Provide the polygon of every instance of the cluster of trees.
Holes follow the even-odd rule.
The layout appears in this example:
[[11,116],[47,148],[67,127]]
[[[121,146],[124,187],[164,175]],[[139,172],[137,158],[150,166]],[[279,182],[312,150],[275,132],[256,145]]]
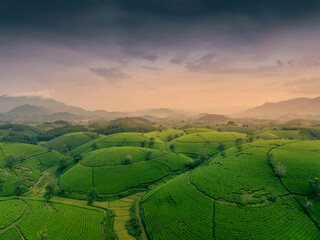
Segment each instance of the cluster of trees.
[[0,179],[0,195],[3,191],[5,181],[5,179],[1,178]]
[[38,142],[36,137],[31,137],[27,135],[19,133],[17,133],[11,132],[2,137],[2,141],[6,143],[23,143],[32,144],[36,145]]
[[27,187],[27,183],[28,181],[26,177],[20,176],[22,177],[16,178],[18,179],[14,182],[13,187],[14,185],[13,194],[19,196],[20,196],[24,193],[27,192],[28,188]]
[[166,142],[169,142],[184,135],[184,133],[180,133],[180,134],[171,135],[167,136]]
[[21,155],[19,158],[15,156],[14,156],[11,154],[9,154],[5,159],[5,167],[10,168],[12,168],[15,164],[19,162],[22,162],[27,159],[26,158],[24,155]]
[[310,180],[309,183],[311,190],[311,195],[314,199],[319,200],[320,200],[320,180],[317,178],[313,179],[315,180]]
[[48,141],[52,139],[63,135],[68,133],[79,132],[87,132],[89,131],[87,127],[79,125],[67,125],[69,126],[65,126],[52,129],[39,135],[37,138],[38,141]]
[[202,151],[202,152],[197,159],[193,162],[186,165],[189,169],[193,169],[201,165],[205,162],[210,158],[209,153],[208,155],[207,150],[205,147]]
[[58,164],[57,172],[61,172],[60,173],[67,167],[67,161],[65,157],[62,157],[59,161],[59,166]]
[[127,155],[123,161],[123,165],[127,165],[131,163],[132,159],[131,155]]
[[141,132],[141,133],[154,131],[158,129],[151,124],[151,123],[144,119],[140,118],[125,118],[121,119],[118,119],[113,121],[102,123],[96,123],[89,126],[95,130],[92,131],[106,135],[123,132]]

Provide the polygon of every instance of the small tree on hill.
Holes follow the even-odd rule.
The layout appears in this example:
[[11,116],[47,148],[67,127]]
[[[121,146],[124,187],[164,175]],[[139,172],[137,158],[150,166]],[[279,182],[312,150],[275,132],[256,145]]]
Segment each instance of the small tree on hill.
[[226,146],[224,142],[219,142],[217,148],[220,152],[224,151],[226,148]]
[[65,154],[69,152],[71,149],[70,145],[68,144],[64,144],[62,147],[62,148],[61,152]]
[[201,155],[199,156],[200,164],[204,163],[206,161],[210,158],[207,152],[207,150],[205,147],[202,151]]
[[253,142],[254,137],[253,139],[253,133],[252,132],[248,132],[246,138],[247,142]]
[[82,155],[79,153],[74,153],[76,154],[72,154],[73,159],[75,163],[78,163],[81,159],[82,161]]
[[277,164],[275,168],[275,175],[280,178],[285,176],[287,172],[287,167],[282,164],[278,163]]
[[12,168],[14,164],[18,162],[19,160],[14,156],[10,154],[5,158],[5,163],[6,161],[5,166],[8,168]]
[[142,141],[140,141],[140,145],[141,147],[145,147],[146,141],[144,140]]
[[93,200],[94,201],[98,198],[99,194],[95,188],[92,188],[87,194],[87,203],[88,205],[92,205],[93,204]]
[[236,125],[234,121],[233,120],[229,120],[231,121],[228,121],[227,126],[235,126]]
[[4,187],[5,179],[1,178],[0,179],[0,194],[2,192]]
[[45,192],[43,197],[47,200],[50,200],[53,195],[54,195],[55,189],[55,184],[53,183],[49,183],[45,188]]
[[308,213],[311,213],[313,205],[312,201],[308,200],[306,200],[305,204],[303,206],[304,210]]
[[155,138],[151,137],[149,143],[149,148],[152,148],[154,145]]
[[38,232],[37,233],[37,240],[46,240],[48,235],[47,234],[47,230],[45,229],[43,230],[42,230]]
[[315,179],[311,181],[311,179],[309,182],[311,190],[311,194],[315,199],[319,200],[320,198],[320,180],[317,178],[315,178]]
[[242,149],[243,139],[241,138],[237,138],[235,142],[235,144],[236,148],[240,151]]
[[27,184],[27,179],[24,177],[20,177],[13,183],[14,187],[13,191],[14,195],[20,196],[27,191],[26,182]]
[[146,159],[148,160],[152,159],[152,152],[151,151],[147,151],[146,154]]
[[98,144],[95,142],[91,144],[92,150],[96,150],[100,148]]
[[275,164],[276,160],[276,156],[275,155],[271,153],[272,154],[268,154],[267,158],[268,162],[269,165],[273,167]]
[[66,168],[67,164],[67,160],[63,157],[62,157],[59,162],[59,165],[57,169],[58,172],[61,172]]
[[175,145],[174,144],[170,144],[170,150],[173,152],[175,152]]
[[172,135],[168,135],[167,138],[167,142],[169,142],[173,140],[173,139]]
[[127,155],[124,160],[123,163],[125,165],[130,164],[132,159],[131,155]]

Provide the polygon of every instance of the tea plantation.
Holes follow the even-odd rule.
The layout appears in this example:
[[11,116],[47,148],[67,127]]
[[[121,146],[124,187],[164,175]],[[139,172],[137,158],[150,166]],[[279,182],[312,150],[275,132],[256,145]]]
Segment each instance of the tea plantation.
[[[147,233],[150,239],[320,239],[319,221],[320,215],[318,201],[310,211],[304,208],[306,201],[310,200],[310,194],[311,190],[308,181],[320,175],[319,159],[320,141],[299,141],[279,140],[277,141],[261,141],[243,145],[241,149],[232,148],[226,152],[225,156],[220,155],[187,174],[181,176],[151,191],[143,197],[141,205]],[[287,174],[280,177],[275,175],[276,168],[271,164],[279,164],[286,167]],[[273,163],[269,162],[270,154],[273,154]]]

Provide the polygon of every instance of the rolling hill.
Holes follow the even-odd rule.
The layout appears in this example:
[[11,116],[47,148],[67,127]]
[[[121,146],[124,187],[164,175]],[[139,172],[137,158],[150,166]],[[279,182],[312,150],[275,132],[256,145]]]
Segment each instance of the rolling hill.
[[[233,148],[226,151],[226,156],[219,156],[189,173],[180,176],[165,184],[151,191],[143,197],[141,204],[143,211],[143,218],[149,239],[244,239],[248,240],[263,239],[320,239],[319,226],[320,222],[319,201],[314,201],[313,210],[309,213],[304,206],[309,199],[311,189],[308,181],[320,175],[320,164],[319,160],[320,141],[300,141],[278,140],[276,141],[259,141],[244,145],[241,151]],[[277,177],[277,166],[285,166],[287,173]],[[271,153],[274,160],[268,160]]]
[[[135,147],[111,147],[92,151],[84,155],[81,161],[63,174],[60,178],[59,185],[72,192],[86,193],[94,186],[100,194],[113,194],[120,193],[133,188],[144,188],[149,184],[169,175],[172,171],[177,171],[185,167],[186,164],[194,162],[193,160],[183,155],[151,149]],[[130,156],[128,162],[124,162],[127,156]]]
[[76,132],[74,133],[70,133],[60,136],[49,141],[45,143],[46,146],[53,149],[61,152],[61,151],[65,150],[66,146],[68,149],[68,151],[73,150],[78,147],[82,145],[100,137],[98,134],[89,132]]
[[186,132],[194,132],[196,133],[189,134],[175,139],[166,145],[174,145],[174,151],[178,153],[187,154],[200,154],[205,150],[208,154],[212,154],[220,152],[217,148],[220,142],[224,143],[226,148],[229,148],[235,146],[235,141],[239,138],[245,140],[246,134],[239,133],[233,132],[218,132],[208,129],[187,129]]

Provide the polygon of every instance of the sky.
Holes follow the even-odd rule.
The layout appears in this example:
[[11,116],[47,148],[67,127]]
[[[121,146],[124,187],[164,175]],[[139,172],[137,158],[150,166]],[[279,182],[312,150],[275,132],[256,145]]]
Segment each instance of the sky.
[[0,95],[52,98],[90,110],[102,109],[110,111],[131,111],[148,108],[167,108],[193,110],[200,112],[223,113],[233,113],[262,104],[268,101],[272,102],[299,97],[320,97],[320,0],[185,0],[55,0],[0,0]]

